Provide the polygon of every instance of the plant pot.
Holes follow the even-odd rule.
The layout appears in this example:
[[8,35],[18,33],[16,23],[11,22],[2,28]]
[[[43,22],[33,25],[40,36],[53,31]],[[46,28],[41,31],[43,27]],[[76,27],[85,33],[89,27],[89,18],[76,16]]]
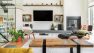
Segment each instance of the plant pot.
[[21,42],[22,41],[22,37],[21,39],[20,35],[16,41],[17,42]]
[[81,35],[76,36],[80,39],[84,36],[82,35]]

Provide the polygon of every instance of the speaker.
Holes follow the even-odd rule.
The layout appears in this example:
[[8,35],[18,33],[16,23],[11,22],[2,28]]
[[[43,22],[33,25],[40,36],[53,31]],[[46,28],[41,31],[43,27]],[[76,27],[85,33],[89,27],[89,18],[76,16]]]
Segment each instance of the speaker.
[[4,13],[8,13],[8,10],[4,10]]
[[92,25],[88,25],[88,31],[92,31],[92,27],[93,29]]
[[24,24],[25,27],[29,27],[29,24]]
[[30,24],[30,28],[33,28],[32,24]]
[[58,30],[63,30],[63,28],[62,24],[58,24]]

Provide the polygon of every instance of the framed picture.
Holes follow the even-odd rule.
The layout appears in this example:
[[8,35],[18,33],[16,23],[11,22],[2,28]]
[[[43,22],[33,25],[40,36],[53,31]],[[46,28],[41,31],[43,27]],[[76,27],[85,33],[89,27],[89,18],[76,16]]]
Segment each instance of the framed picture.
[[31,20],[31,14],[23,14],[22,18],[23,22],[31,22],[32,18]]
[[63,21],[63,15],[55,15],[54,18],[54,22],[57,22],[62,23]]

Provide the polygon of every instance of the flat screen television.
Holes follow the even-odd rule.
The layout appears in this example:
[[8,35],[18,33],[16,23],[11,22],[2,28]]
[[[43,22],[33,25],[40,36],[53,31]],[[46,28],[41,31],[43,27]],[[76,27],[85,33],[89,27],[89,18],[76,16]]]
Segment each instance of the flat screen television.
[[51,10],[34,10],[33,13],[33,20],[36,21],[53,21],[53,11]]

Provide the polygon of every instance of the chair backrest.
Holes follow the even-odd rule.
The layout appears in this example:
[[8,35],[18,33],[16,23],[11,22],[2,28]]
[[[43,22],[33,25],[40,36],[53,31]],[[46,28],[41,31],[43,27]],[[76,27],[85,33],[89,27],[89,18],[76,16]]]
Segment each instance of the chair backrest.
[[32,49],[30,48],[0,48],[0,53],[32,53]]
[[88,25],[88,31],[92,31],[92,27],[93,29],[92,25]]

